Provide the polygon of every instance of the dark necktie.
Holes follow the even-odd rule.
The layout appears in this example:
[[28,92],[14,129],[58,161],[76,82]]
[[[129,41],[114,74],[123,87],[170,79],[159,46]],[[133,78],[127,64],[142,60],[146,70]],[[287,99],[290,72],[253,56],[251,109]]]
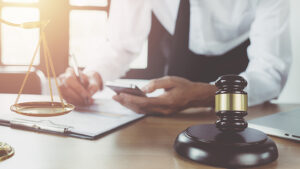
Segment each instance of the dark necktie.
[[180,0],[180,5],[176,22],[175,31],[171,41],[171,50],[170,54],[167,58],[167,65],[165,71],[165,75],[176,76],[182,77],[188,79],[192,81],[209,82],[216,80],[219,76],[227,74],[238,74],[246,69],[247,65],[248,65],[247,48],[249,44],[249,39],[240,45],[224,54],[219,56],[212,57],[208,57],[200,54],[196,54],[189,50],[189,38],[190,16],[190,5],[189,0]]
[[184,77],[187,75],[188,71],[187,67],[189,66],[186,58],[188,54],[189,50],[189,41],[190,9],[190,5],[189,0],[180,0],[180,4],[177,16],[175,31],[172,40],[172,46],[170,58],[168,58],[167,72],[165,73],[168,75],[172,75]]

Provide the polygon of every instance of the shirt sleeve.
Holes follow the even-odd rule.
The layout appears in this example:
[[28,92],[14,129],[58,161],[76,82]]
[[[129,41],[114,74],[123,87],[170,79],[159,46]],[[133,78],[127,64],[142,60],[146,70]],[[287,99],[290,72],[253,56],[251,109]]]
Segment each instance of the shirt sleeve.
[[278,97],[284,86],[287,80],[288,75],[292,59],[290,39],[289,16],[289,1],[285,0],[265,0],[261,1],[257,1],[257,6],[254,20],[251,27],[249,36],[251,43],[247,50],[249,59],[249,64],[245,72],[240,74],[248,81],[248,85],[246,89],[248,93],[249,104],[250,106],[263,103],[264,102]]
[[98,49],[102,53],[96,53],[92,56],[89,56],[86,58],[90,58],[85,71],[95,71],[99,73],[104,81],[108,80],[112,80],[118,78],[126,73],[129,68],[130,63],[136,58],[141,51],[144,43],[147,39],[148,35],[150,31],[151,23],[151,5],[149,0],[142,0],[144,1],[136,0],[112,0],[111,2],[110,13],[108,23],[108,38],[106,42],[102,44],[98,44]]

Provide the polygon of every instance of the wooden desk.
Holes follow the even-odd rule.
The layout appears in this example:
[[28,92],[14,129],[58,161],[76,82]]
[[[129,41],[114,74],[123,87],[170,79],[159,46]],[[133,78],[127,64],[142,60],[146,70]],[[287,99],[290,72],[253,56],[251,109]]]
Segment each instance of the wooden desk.
[[[198,124],[213,123],[217,117],[211,112],[205,112],[203,113],[192,114],[186,115],[180,114],[169,117],[147,117],[141,120],[126,126],[112,133],[94,141],[65,137],[56,136],[12,129],[5,127],[0,127],[0,140],[8,143],[14,147],[16,152],[12,158],[0,163],[0,168],[9,169],[79,169],[170,169],[214,168],[209,166],[199,164],[182,158],[176,154],[173,148],[173,143],[178,133],[191,125]],[[299,168],[300,164],[299,156],[300,154],[300,144],[296,142],[279,138],[271,137],[277,144],[279,151],[279,159],[272,163],[259,168]],[[266,115],[280,111],[286,111],[300,106],[300,105],[282,105],[266,104],[259,106],[250,108],[247,120]]]

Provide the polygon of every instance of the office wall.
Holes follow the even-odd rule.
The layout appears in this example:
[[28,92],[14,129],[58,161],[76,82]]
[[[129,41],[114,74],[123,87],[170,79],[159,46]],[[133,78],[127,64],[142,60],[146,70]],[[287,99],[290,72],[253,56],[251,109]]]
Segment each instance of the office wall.
[[276,102],[285,103],[300,103],[300,11],[299,9],[300,5],[300,1],[298,0],[290,0],[291,6],[291,36],[292,43],[293,59],[292,67],[291,68],[289,78],[285,87],[282,93],[279,98]]

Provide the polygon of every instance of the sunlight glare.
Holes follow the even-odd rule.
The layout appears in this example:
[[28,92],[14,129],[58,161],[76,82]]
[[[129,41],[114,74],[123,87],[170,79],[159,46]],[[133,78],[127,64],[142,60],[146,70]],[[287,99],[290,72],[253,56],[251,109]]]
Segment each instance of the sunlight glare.
[[70,0],[70,5],[79,6],[106,6],[107,4],[107,0]]
[[[39,36],[39,29],[35,28],[36,29],[25,29],[9,26],[1,23],[1,30],[2,28],[1,35],[2,40],[1,47],[2,57],[1,57],[3,64],[18,65],[28,65],[38,42]],[[32,8],[10,7],[4,7],[2,10],[2,18],[8,21],[16,23],[39,21],[39,10],[36,8]],[[39,51],[35,60],[35,64],[39,64]]]
[[3,2],[17,3],[34,3],[40,1],[38,0],[3,0]]

